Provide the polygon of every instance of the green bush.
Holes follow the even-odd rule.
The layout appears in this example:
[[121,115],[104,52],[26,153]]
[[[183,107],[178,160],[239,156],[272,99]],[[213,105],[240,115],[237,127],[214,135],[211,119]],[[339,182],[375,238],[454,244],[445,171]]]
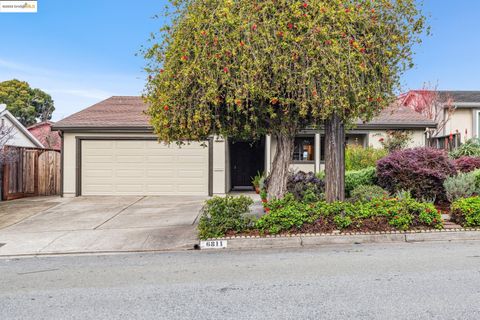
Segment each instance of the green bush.
[[447,177],[444,182],[444,186],[446,194],[447,199],[452,202],[460,198],[466,198],[472,196],[476,191],[476,176],[472,173],[461,173],[455,176]]
[[346,197],[350,196],[350,192],[357,187],[363,185],[374,185],[376,181],[376,167],[370,167],[361,170],[351,171],[347,171],[345,174],[345,187]]
[[359,170],[367,168],[376,166],[376,161],[382,158],[388,154],[388,150],[370,147],[364,148],[362,146],[354,145],[350,145],[346,147],[345,154],[345,170],[349,171],[354,170]]
[[457,159],[463,156],[470,156],[479,157],[480,155],[480,139],[478,138],[472,138],[462,143],[458,148],[454,150],[449,154],[451,158]]
[[263,231],[267,231],[272,234],[276,234],[282,231],[289,230],[293,227],[301,227],[305,222],[309,221],[311,211],[311,207],[309,205],[295,200],[295,198],[292,194],[288,194],[282,199],[276,199],[272,200],[267,204],[270,209],[270,213],[263,216],[255,222],[255,228]]
[[474,171],[470,173],[470,174],[474,176],[475,180],[475,184],[476,190],[480,190],[480,169],[478,169]]
[[335,228],[340,230],[348,228],[353,225],[361,225],[363,220],[378,217],[386,218],[390,226],[399,230],[407,230],[415,226],[424,226],[436,228],[442,228],[442,222],[440,214],[436,209],[433,204],[419,202],[409,197],[402,199],[386,199],[374,198],[369,202],[358,202],[354,204],[349,202],[336,202],[332,203],[320,202],[309,204],[298,202],[293,196],[289,195],[286,198],[269,202],[269,206],[271,210],[269,214],[265,215],[255,222],[255,227],[262,232],[267,232],[271,234],[276,234],[300,229],[305,224],[310,224],[322,217],[327,221],[334,224]]
[[380,198],[385,198],[389,195],[387,191],[378,186],[374,185],[360,185],[354,189],[350,192],[350,196],[351,196],[349,200],[352,202],[367,202],[373,200],[371,199]]
[[221,197],[216,196],[211,199],[207,200],[203,209],[202,215],[199,221],[198,229],[200,238],[205,239],[224,236],[229,231],[243,232],[251,225],[251,218],[244,215],[249,211],[249,207],[254,201],[249,197],[243,196],[235,197],[231,196]]
[[452,220],[460,224],[465,227],[480,227],[480,197],[474,196],[475,197],[465,198],[459,199],[452,203],[451,208],[451,212]]

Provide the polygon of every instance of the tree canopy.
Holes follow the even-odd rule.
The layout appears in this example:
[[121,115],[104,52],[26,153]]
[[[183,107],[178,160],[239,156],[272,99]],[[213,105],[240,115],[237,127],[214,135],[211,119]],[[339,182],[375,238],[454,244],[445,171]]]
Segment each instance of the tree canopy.
[[8,109],[23,125],[27,126],[35,123],[38,121],[45,121],[51,119],[54,109],[54,103],[50,95],[39,89],[31,88],[27,82],[14,79],[8,81],[0,82],[0,104],[6,104]]
[[145,95],[155,130],[161,140],[170,141],[187,139],[200,140],[212,134],[254,138],[264,134],[291,135],[307,125],[319,125],[334,113],[347,123],[357,119],[369,120],[390,103],[399,84],[399,77],[412,63],[412,46],[419,41],[424,28],[424,18],[413,0],[316,0],[302,1],[282,0],[244,1],[222,0],[184,0],[172,2],[175,10],[170,23],[152,38],[152,45],[144,52],[148,63],[146,70],[149,74]]

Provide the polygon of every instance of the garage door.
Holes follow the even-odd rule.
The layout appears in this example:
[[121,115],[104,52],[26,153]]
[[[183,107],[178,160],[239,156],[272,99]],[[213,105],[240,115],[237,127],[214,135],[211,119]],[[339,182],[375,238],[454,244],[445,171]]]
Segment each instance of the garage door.
[[208,148],[203,146],[199,143],[194,143],[180,147],[175,145],[167,146],[152,140],[82,140],[81,163],[81,195],[88,195],[208,195]]

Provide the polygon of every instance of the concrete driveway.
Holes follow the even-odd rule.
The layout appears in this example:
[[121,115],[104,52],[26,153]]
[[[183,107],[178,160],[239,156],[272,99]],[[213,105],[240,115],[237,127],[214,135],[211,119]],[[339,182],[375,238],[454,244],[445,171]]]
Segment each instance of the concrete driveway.
[[146,197],[134,196],[99,196],[95,197],[82,197],[70,199],[56,198],[30,198],[0,203],[0,255],[55,253],[134,251],[172,250],[193,247],[196,241],[195,223],[206,197],[182,196],[150,196]]

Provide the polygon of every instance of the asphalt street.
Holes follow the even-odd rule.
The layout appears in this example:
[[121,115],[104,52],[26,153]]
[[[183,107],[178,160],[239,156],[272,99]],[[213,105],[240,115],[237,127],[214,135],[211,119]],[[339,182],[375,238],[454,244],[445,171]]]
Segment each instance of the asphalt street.
[[413,243],[334,246],[298,249],[243,251],[194,251],[166,253],[24,257],[0,259],[0,319],[480,319],[480,242],[436,243]]

